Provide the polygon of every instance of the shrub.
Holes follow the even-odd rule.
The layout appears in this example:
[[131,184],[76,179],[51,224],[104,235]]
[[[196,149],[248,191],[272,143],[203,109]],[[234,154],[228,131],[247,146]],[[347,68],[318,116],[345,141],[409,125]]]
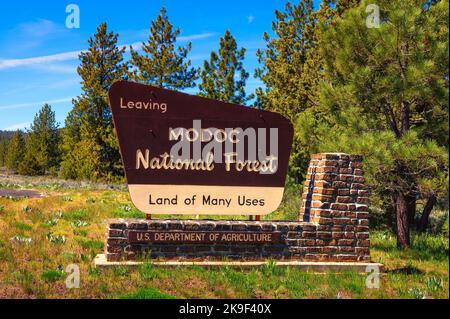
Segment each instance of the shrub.
[[57,225],[59,221],[57,218],[53,218],[53,219],[48,220],[43,223],[44,227],[48,227],[49,228]]
[[33,242],[32,238],[19,235],[12,237],[11,240],[12,242],[17,243],[31,244]]
[[66,239],[64,235],[55,235],[55,234],[51,232],[47,234],[47,240],[51,243],[58,245],[64,244],[66,241]]
[[418,299],[424,299],[426,296],[426,292],[420,289],[421,288],[413,287],[415,288],[411,288],[409,291],[413,298]]
[[65,202],[73,202],[73,199],[71,197],[67,196],[63,196],[62,200]]
[[425,284],[429,292],[435,292],[443,289],[443,280],[440,278],[435,276],[431,276],[426,279]]
[[71,223],[71,225],[75,228],[80,228],[85,227],[89,225],[88,222],[81,220],[76,220]]

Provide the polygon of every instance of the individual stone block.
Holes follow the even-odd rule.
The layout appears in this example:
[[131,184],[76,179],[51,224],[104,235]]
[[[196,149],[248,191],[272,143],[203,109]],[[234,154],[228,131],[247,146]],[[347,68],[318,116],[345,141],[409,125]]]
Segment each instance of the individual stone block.
[[111,238],[117,238],[124,237],[124,231],[121,229],[109,229],[108,236]]

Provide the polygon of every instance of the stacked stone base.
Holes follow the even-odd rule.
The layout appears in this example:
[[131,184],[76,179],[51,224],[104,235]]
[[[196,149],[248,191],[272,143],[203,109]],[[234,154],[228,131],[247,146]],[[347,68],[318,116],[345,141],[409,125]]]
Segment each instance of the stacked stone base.
[[[138,260],[201,260],[234,260],[249,261],[273,259],[278,260],[353,262],[370,262],[370,255],[368,235],[368,229],[358,226],[358,220],[354,220],[343,225],[322,225],[305,222],[267,222],[245,221],[210,221],[188,220],[140,220],[118,219],[109,221],[108,238],[106,249],[107,261]],[[138,244],[130,242],[128,235],[130,231],[204,231],[252,233],[258,232],[280,234],[280,241],[275,243],[256,244],[234,243],[220,243],[216,244],[196,243],[142,243]]]

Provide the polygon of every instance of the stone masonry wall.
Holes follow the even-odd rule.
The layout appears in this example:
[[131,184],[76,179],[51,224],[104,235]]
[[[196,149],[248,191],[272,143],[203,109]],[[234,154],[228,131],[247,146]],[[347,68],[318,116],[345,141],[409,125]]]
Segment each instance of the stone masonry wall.
[[[368,193],[363,175],[361,157],[342,154],[313,154],[307,176],[300,215],[300,221],[294,222],[265,221],[173,220],[151,220],[117,219],[109,221],[106,253],[108,261],[129,260],[136,260],[140,258],[190,260],[220,260],[224,259],[243,260],[280,259],[305,261],[370,262],[370,250],[368,216]],[[278,233],[282,236],[280,242],[260,244],[230,243],[180,243],[131,243],[128,237],[129,231],[158,231],[175,232],[179,231],[230,232],[267,232]]]
[[370,255],[368,199],[369,193],[365,184],[363,168],[363,160],[361,156],[338,153],[313,154],[306,178],[300,215],[300,220],[317,224],[325,246],[332,250],[337,250],[346,255],[350,259],[355,256],[360,260],[370,260]]
[[[141,220],[117,219],[109,221],[109,237],[106,249],[108,260],[135,259],[144,256],[152,258],[176,259],[224,259],[222,258],[253,260],[270,257],[280,259],[305,256],[308,252],[300,247],[310,241],[307,234],[314,233],[317,229],[317,225],[309,225],[299,222],[266,222],[244,221],[182,220]],[[268,232],[281,232],[282,242],[273,244],[247,244],[243,243],[225,244],[208,244],[204,243],[192,244],[167,243],[139,244],[131,244],[128,240],[128,231],[193,231]],[[305,239],[301,238],[304,231]]]

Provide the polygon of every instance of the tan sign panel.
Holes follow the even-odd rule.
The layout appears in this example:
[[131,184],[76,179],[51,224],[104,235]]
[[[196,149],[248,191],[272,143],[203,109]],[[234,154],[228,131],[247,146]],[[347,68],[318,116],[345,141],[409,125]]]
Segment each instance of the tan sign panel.
[[114,84],[109,91],[110,102],[132,201],[138,209],[148,214],[169,214],[262,215],[271,213],[277,209],[282,200],[293,136],[293,128],[290,122],[279,114],[144,85],[122,81]]

